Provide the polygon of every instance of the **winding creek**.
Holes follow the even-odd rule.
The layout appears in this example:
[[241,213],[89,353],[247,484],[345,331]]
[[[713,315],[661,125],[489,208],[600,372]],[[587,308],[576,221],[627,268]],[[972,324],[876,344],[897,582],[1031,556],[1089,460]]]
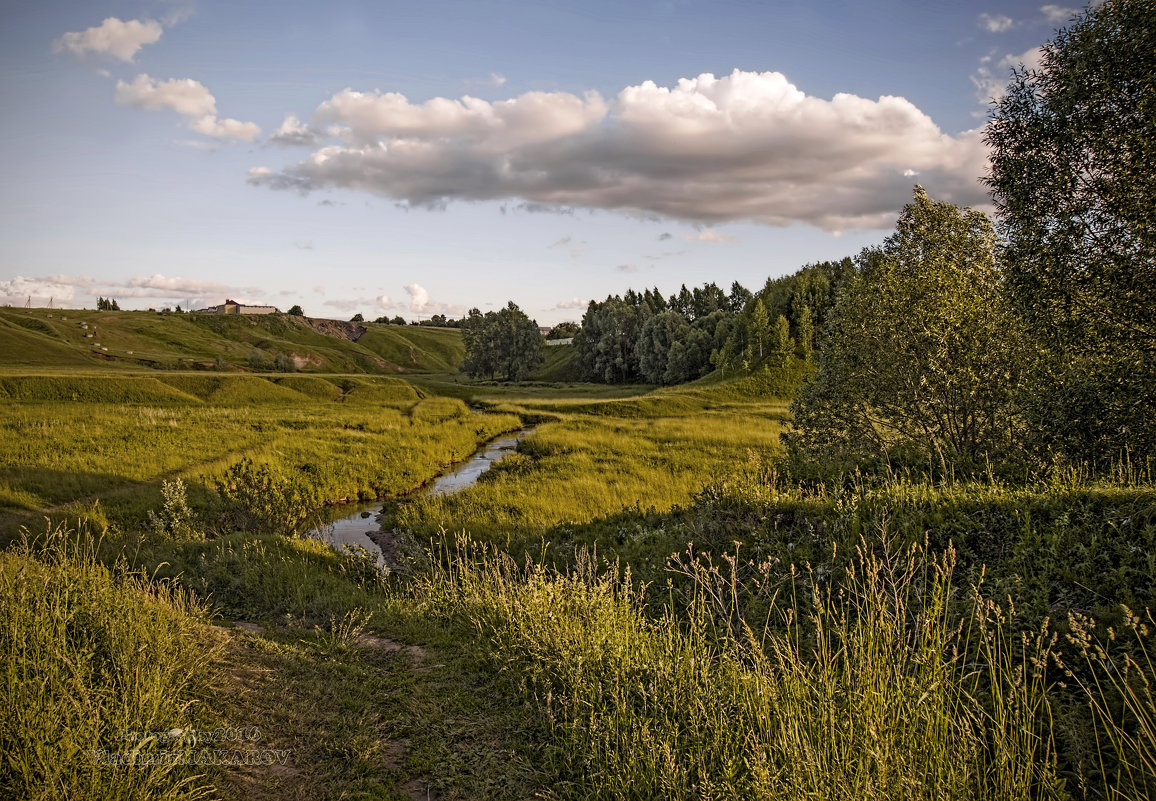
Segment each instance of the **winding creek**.
[[[516,432],[504,434],[484,444],[468,459],[457,464],[408,497],[450,495],[470,487],[497,462],[516,449],[518,443],[532,432],[532,427],[526,427]],[[379,500],[340,508],[345,516],[323,524],[307,532],[307,536],[321,539],[339,550],[347,546],[360,546],[376,558],[379,566],[386,566],[385,556],[380,546],[371,536],[379,532],[376,516],[382,509],[383,502]]]

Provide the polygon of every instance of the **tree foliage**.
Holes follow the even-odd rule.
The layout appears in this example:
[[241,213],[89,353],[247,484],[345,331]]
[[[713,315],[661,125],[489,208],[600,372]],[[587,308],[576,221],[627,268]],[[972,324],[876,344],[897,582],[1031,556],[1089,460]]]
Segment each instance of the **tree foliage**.
[[690,290],[684,284],[677,293],[666,298],[656,289],[640,293],[630,290],[623,296],[612,296],[601,302],[591,302],[575,337],[576,360],[584,380],[609,383],[644,382],[658,384],[674,384],[696,379],[712,371],[712,354],[725,343],[730,331],[736,305],[748,301],[752,294],[735,281],[729,295],[712,282]]
[[817,373],[792,405],[797,427],[789,442],[810,455],[861,460],[902,455],[938,465],[973,466],[1012,450],[1017,426],[1014,400],[1021,376],[1018,327],[1003,298],[993,225],[982,213],[931,200],[919,186],[912,202],[905,207],[895,230],[880,249],[866,250],[859,258],[859,272],[848,280],[830,312],[822,349],[816,351]]
[[302,308],[299,304],[295,304],[289,308],[287,314],[294,316],[305,316]]
[[1043,47],[1040,68],[1016,70],[1005,97],[995,107],[985,136],[992,153],[989,183],[1008,248],[1008,278],[1012,299],[1047,353],[1039,365],[1032,408],[1035,423],[1049,444],[1080,461],[1117,456],[1124,448],[1156,453],[1156,425],[1149,405],[1156,386],[1156,166],[1156,4],[1146,0],[1110,0],[1090,10]]
[[476,308],[470,310],[461,327],[466,351],[462,369],[472,377],[500,378],[507,381],[520,381],[543,362],[544,341],[536,322],[532,320],[512,301],[499,311],[483,314]]

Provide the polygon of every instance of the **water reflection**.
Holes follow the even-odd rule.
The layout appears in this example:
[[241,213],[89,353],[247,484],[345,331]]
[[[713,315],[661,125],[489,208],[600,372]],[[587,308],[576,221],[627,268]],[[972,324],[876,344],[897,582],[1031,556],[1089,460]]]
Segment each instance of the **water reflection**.
[[[350,513],[348,506],[340,510],[347,515],[308,531],[307,535],[327,542],[340,551],[347,546],[360,546],[376,558],[379,566],[384,567],[386,562],[382,549],[370,536],[380,531],[375,515],[382,510],[382,502],[376,501],[369,504],[361,504]],[[499,460],[516,449],[518,443],[531,432],[532,428],[527,427],[511,434],[503,435],[487,443],[469,459],[435,479],[432,484],[417,493],[438,496],[454,494],[471,486]]]

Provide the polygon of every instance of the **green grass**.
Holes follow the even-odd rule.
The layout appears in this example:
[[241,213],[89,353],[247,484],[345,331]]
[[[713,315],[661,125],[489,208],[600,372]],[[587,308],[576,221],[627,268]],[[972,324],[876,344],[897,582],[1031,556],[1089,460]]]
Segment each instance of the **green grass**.
[[[415,381],[360,374],[88,373],[67,368],[7,370],[0,382],[0,512],[8,525],[80,513],[112,529],[90,552],[22,545],[0,553],[0,636],[35,644],[1,665],[20,694],[42,712],[26,720],[4,781],[40,781],[58,747],[72,754],[58,769],[72,795],[138,797],[215,789],[221,797],[666,798],[1147,798],[1156,785],[1151,617],[1141,609],[1156,606],[1156,494],[1149,476],[1126,470],[1113,479],[929,481],[904,475],[849,475],[826,485],[790,482],[777,472],[778,435],[789,422],[785,397],[806,369],[796,364],[785,370],[661,389],[545,383],[495,386],[432,372]],[[112,653],[102,664],[146,674],[135,648],[161,666],[205,656],[198,643],[224,643],[204,668],[168,688],[191,717],[208,708],[225,724],[260,726],[269,744],[295,754],[286,771],[225,769],[180,786],[181,773],[120,777],[83,771],[68,743],[97,741],[117,719],[118,672],[80,671],[49,655]],[[418,535],[398,542],[407,572],[385,575],[370,562],[309,540],[229,528],[213,484],[244,459],[272,483],[251,482],[274,507],[297,492],[315,504],[403,494],[524,419],[538,425],[517,451],[457,497],[415,499],[392,508],[392,522]],[[197,517],[179,541],[148,525],[148,511],[162,509],[162,484],[182,478]],[[213,613],[263,628],[211,635],[201,621]],[[6,311],[0,325],[49,340],[56,318],[12,323]],[[53,727],[88,712],[73,741]],[[23,702],[4,705],[14,721]]]
[[534,381],[553,382],[580,381],[579,369],[575,361],[575,350],[573,345],[547,346],[544,350],[545,358],[543,364],[529,376]]
[[[142,526],[150,509],[160,508],[160,481],[181,477],[190,487],[190,498],[210,523],[216,513],[213,487],[231,466],[246,458],[295,480],[309,475],[319,505],[408,493],[472,452],[480,443],[519,425],[519,419],[509,414],[476,414],[454,398],[420,398],[413,387],[400,379],[373,377],[292,378],[287,385],[256,376],[203,375],[151,377],[19,376],[0,380],[10,399],[0,409],[0,528],[8,533],[46,513],[62,519],[88,511],[100,500],[99,520],[130,528]],[[316,383],[300,384],[303,379],[333,387],[331,395]]]
[[0,311],[0,367],[23,369],[88,366],[94,369],[208,369],[249,370],[254,353],[270,364],[278,353],[292,359],[299,371],[335,373],[403,374],[457,371],[465,352],[459,330],[366,324],[364,333],[354,342],[348,335],[356,326],[284,315],[236,316],[195,314],[165,314],[141,311],[99,312],[82,310],[4,309]]
[[678,564],[691,580],[690,598],[657,617],[650,615],[628,573],[602,570],[587,554],[565,573],[532,564],[521,569],[505,555],[459,542],[417,586],[419,596],[440,613],[472,622],[489,644],[491,658],[536,705],[550,726],[555,753],[565,778],[563,798],[1019,799],[1060,797],[1047,720],[1046,678],[1024,659],[1048,660],[1049,640],[1013,639],[996,606],[977,600],[968,629],[959,629],[949,612],[951,561],[920,554],[860,557],[837,592],[792,593],[789,585],[773,608],[782,632],[770,632],[731,603],[735,575],[689,556]]
[[527,419],[546,419],[519,446],[517,455],[498,463],[478,484],[452,496],[420,497],[396,509],[395,524],[427,537],[443,529],[467,532],[494,542],[535,541],[547,530],[563,525],[580,525],[631,509],[667,511],[676,505],[687,505],[712,477],[727,474],[748,461],[752,454],[768,456],[776,451],[786,405],[772,401],[738,406],[668,393],[608,400],[507,398],[492,408],[518,414]]
[[204,703],[217,641],[206,624],[207,606],[173,584],[108,568],[96,561],[91,540],[57,528],[35,543],[27,539],[20,548],[0,553],[0,682],[6,696],[0,708],[0,795],[11,798],[199,798],[210,790],[196,766],[145,764],[122,768],[98,762],[103,752],[122,755],[137,749],[145,755],[179,745],[133,738],[132,733],[213,728],[214,716]]

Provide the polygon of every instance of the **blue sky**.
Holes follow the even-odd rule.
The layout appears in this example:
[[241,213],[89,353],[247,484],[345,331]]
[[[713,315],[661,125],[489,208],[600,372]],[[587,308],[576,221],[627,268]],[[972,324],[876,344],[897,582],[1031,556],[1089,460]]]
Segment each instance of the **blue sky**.
[[752,290],[809,262],[845,257],[884,239],[916,182],[936,198],[983,207],[985,101],[1078,8],[1037,2],[631,2],[260,2],[125,0],[5,4],[0,32],[0,171],[0,303],[92,307],[97,296],[113,296],[126,308],[216,304],[228,297],[287,308],[296,303],[315,317],[425,316],[502,306],[510,298],[543,324],[580,318],[587,300],[652,285],[669,294],[682,285],[739,280]]

